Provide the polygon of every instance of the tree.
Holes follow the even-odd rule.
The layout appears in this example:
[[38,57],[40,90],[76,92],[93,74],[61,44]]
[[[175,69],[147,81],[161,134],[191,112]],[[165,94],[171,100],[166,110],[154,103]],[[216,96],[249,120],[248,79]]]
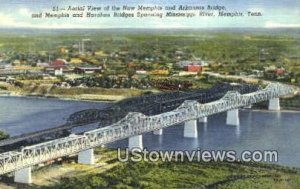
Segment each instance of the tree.
[[127,69],[127,75],[130,81],[131,79],[132,81],[132,77],[135,73],[135,70],[133,69]]
[[4,131],[0,131],[0,140],[1,140],[9,138],[9,134],[5,133]]

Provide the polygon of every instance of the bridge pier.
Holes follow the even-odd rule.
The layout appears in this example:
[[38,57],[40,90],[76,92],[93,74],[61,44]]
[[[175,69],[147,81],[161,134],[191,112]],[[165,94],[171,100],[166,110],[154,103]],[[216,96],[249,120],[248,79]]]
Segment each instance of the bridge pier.
[[184,137],[189,138],[198,138],[197,124],[197,120],[196,119],[194,120],[190,120],[185,122],[184,129]]
[[251,109],[252,108],[252,104],[248,104],[250,105],[244,107],[244,108]]
[[280,102],[279,98],[274,98],[269,100],[269,105],[268,109],[270,110],[274,110],[275,111],[280,110]]
[[14,182],[19,183],[27,184],[31,184],[32,182],[31,167],[26,167],[28,168],[25,168],[15,171],[14,180]]
[[95,164],[94,150],[93,148],[91,149],[85,150],[78,153],[78,163],[81,164],[91,165]]
[[128,142],[128,147],[130,151],[134,148],[138,148],[143,149],[143,146],[142,135],[139,135],[135,136],[129,137]]
[[227,125],[235,125],[235,126],[239,125],[239,111],[238,109],[235,109],[227,111],[227,115],[226,122]]
[[162,135],[163,133],[163,129],[161,129],[153,131],[153,134],[156,135]]
[[207,123],[207,117],[201,117],[200,119],[199,117],[199,122],[203,123]]

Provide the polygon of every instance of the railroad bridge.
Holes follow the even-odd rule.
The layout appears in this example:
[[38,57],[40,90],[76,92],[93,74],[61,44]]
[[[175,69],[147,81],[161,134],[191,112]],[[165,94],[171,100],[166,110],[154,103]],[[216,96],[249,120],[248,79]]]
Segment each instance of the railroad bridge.
[[209,89],[200,89],[189,91],[177,91],[146,95],[127,99],[114,103],[110,107],[103,109],[89,109],[77,112],[69,116],[66,124],[39,131],[33,132],[11,137],[8,139],[0,141],[0,148],[5,151],[12,150],[27,143],[29,145],[44,141],[67,136],[75,130],[73,128],[79,127],[84,128],[88,124],[98,123],[98,127],[103,127],[114,123],[122,119],[130,112],[140,112],[146,115],[154,115],[173,110],[183,103],[186,100],[196,100],[200,103],[206,103],[214,101],[221,98],[229,91],[237,91],[242,94],[257,91],[257,86],[246,84],[238,84],[220,83]]
[[[166,110],[173,109],[169,111],[165,111],[155,106],[155,111],[148,111],[152,108],[146,108],[140,112],[131,112],[121,119],[115,122],[97,129],[94,129],[77,135],[73,134],[69,136],[23,147],[17,150],[8,151],[4,153],[0,154],[0,174],[4,174],[14,172],[15,176],[15,182],[24,183],[31,183],[31,167],[40,163],[66,156],[78,154],[78,163],[87,164],[94,164],[94,152],[93,148],[116,141],[128,138],[129,150],[137,147],[143,149],[142,134],[149,132],[161,135],[164,128],[182,123],[184,123],[184,137],[193,138],[198,138],[197,125],[197,118],[206,123],[208,116],[222,112],[227,112],[226,124],[231,125],[239,125],[239,113],[238,109],[263,101],[269,101],[269,110],[280,110],[279,98],[294,93],[294,89],[289,86],[277,83],[273,83],[262,89],[253,91],[249,90],[240,91],[236,90],[229,91],[222,97],[209,102],[201,103],[209,98],[205,93],[194,93],[189,95],[190,100],[186,100],[183,96],[177,95],[174,102],[171,98],[159,102],[166,104]],[[99,115],[99,111],[94,110],[90,111],[87,110],[71,115],[68,121],[74,123],[93,122],[98,121],[102,123]],[[182,104],[171,106],[177,102],[181,102],[175,100],[176,98],[183,100]],[[146,98],[160,99],[164,97],[151,96]],[[130,106],[130,101],[121,102]],[[139,98],[142,103],[147,100]]]

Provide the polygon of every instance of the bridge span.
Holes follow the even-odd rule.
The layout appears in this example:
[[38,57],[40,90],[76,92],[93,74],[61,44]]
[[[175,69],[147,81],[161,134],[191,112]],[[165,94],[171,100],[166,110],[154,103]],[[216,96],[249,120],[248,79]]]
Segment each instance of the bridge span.
[[61,125],[47,129],[33,132],[11,137],[0,141],[0,147],[2,151],[14,150],[20,146],[25,144],[30,145],[68,136],[74,128],[82,127],[83,128],[88,124],[92,124],[97,123],[99,128],[110,125],[124,118],[129,112],[139,112],[148,115],[154,115],[174,110],[186,100],[196,100],[203,104],[217,100],[221,98],[229,91],[237,91],[242,94],[253,92],[258,90],[256,85],[243,84],[219,83],[208,89],[198,89],[190,91],[178,91],[166,92],[155,94],[149,94],[122,100],[114,103],[109,107],[102,109],[87,109],[71,114],[64,125]]
[[239,125],[239,120],[238,109],[256,103],[264,101],[269,101],[269,110],[280,110],[279,97],[281,97],[294,93],[294,89],[289,86],[277,83],[271,83],[266,88],[245,94],[241,94],[236,91],[229,91],[220,99],[215,101],[202,104],[194,100],[187,100],[174,110],[155,115],[146,115],[139,112],[134,112],[128,113],[126,117],[108,126],[102,128],[91,130],[79,135],[71,135],[67,137],[61,138],[38,144],[23,147],[19,150],[10,151],[0,154],[0,175],[12,172],[15,172],[15,182],[24,183],[31,183],[31,167],[43,162],[70,155],[78,154],[78,163],[87,164],[95,164],[93,148],[122,139],[129,138],[129,150],[136,147],[143,148],[142,133],[153,132],[156,134],[162,134],[164,128],[181,123],[185,123],[184,128],[184,137],[194,138],[198,138],[197,125],[197,119],[201,119],[201,121],[207,121],[207,117],[214,114],[227,111],[227,115],[226,124],[231,125]]

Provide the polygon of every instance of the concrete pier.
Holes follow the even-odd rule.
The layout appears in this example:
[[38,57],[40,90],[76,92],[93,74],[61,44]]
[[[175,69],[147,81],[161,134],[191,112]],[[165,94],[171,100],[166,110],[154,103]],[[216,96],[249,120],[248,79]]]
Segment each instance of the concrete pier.
[[28,168],[25,168],[15,171],[14,182],[19,183],[27,184],[31,184],[32,182],[31,167],[26,167]]
[[153,134],[158,135],[162,135],[163,133],[163,129],[161,129],[153,131]]
[[203,123],[207,123],[207,117],[201,117],[200,119],[199,117],[199,122]]
[[129,143],[128,146],[129,150],[132,150],[134,148],[138,148],[143,149],[143,146],[142,135],[139,135],[135,136],[129,137],[128,142]]
[[79,152],[78,157],[78,163],[81,164],[91,165],[95,164],[94,149],[90,149],[83,151]]
[[190,121],[186,121],[184,127],[184,137],[191,138],[196,138],[198,137],[197,124],[197,120],[188,120]]
[[271,110],[275,110],[274,111],[280,110],[280,102],[279,98],[272,98],[274,99],[270,99],[269,102],[269,108],[267,109]]
[[250,109],[252,108],[252,104],[249,105],[244,107],[244,108],[249,109]]
[[237,109],[233,109],[235,110],[231,110],[227,111],[227,115],[226,124],[229,125],[234,125],[236,126],[240,124],[239,119],[239,110]]

